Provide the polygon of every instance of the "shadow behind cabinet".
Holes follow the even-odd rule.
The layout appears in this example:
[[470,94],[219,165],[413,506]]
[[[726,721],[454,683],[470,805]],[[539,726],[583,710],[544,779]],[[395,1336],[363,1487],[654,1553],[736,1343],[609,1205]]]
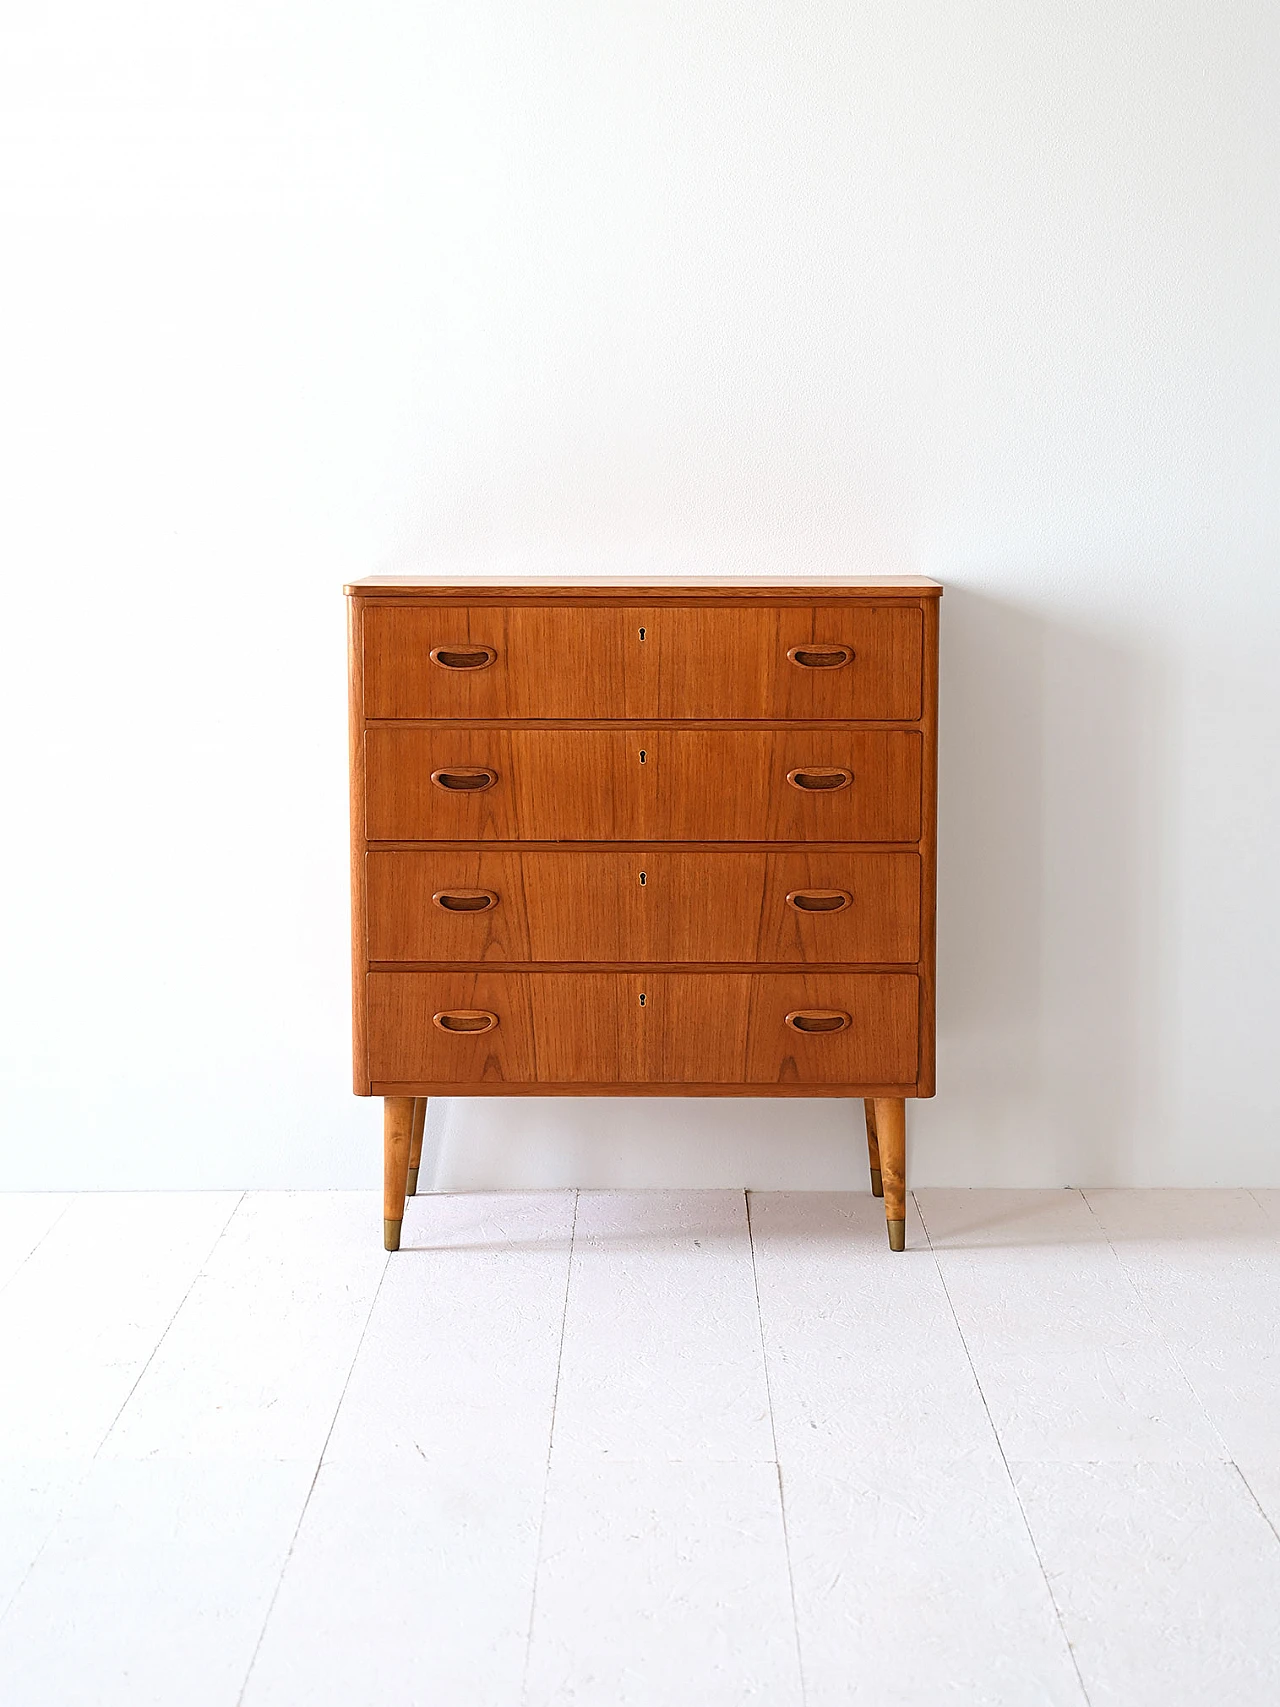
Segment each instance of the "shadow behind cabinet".
[[722,1095],[863,1097],[873,1189],[884,1196],[891,1248],[904,1246],[905,1098],[933,1095],[938,584],[905,575],[860,583],[501,584],[489,579],[371,578],[349,586],[350,640],[354,1070],[356,1094],[384,1097],[386,1248],[398,1249],[405,1195],[415,1190],[427,1097],[439,1095]]

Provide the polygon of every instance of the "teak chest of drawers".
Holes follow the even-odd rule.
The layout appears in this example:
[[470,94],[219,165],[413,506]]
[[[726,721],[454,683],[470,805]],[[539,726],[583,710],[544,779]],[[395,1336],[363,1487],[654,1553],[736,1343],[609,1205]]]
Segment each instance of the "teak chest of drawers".
[[884,1195],[890,1246],[904,1245],[905,1098],[933,1095],[938,584],[915,576],[861,582],[501,585],[480,577],[445,581],[377,577],[349,586],[350,638],[354,1065],[356,1094],[385,1097],[385,1245],[397,1250],[405,1197],[415,1189],[427,1098],[432,1095],[827,1096],[864,1098],[873,1189]]

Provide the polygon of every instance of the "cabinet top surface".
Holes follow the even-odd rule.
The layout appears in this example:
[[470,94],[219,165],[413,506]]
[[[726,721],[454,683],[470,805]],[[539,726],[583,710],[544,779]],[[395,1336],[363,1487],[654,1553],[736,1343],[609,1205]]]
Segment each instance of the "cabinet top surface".
[[679,598],[690,593],[702,599],[719,595],[729,599],[843,598],[882,595],[940,597],[943,586],[928,577],[907,574],[846,578],[797,578],[782,582],[714,577],[638,581],[622,576],[577,576],[519,581],[497,573],[462,573],[449,576],[371,576],[347,584],[347,595],[376,599],[418,595],[439,596],[482,592],[487,596],[522,598],[624,598],[644,601]]

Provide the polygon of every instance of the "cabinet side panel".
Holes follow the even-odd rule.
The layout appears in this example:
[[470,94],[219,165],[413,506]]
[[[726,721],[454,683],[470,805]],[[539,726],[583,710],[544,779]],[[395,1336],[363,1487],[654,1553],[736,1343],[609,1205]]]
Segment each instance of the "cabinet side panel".
[[924,601],[923,749],[921,787],[921,861],[919,1070],[917,1095],[924,1097],[935,1095],[937,810],[939,649],[939,602],[936,598]]
[[367,1049],[367,943],[365,877],[364,741],[362,601],[348,596],[349,750],[350,802],[353,1088],[356,1095],[372,1094]]

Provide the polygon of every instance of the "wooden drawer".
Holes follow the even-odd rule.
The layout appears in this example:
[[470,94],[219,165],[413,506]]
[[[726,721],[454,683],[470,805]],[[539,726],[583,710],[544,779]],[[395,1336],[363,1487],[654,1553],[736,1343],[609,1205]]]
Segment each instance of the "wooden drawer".
[[606,606],[465,607],[433,604],[425,607],[370,607],[363,615],[364,714],[372,718],[623,718],[650,716],[652,666],[639,636],[645,613]]
[[916,731],[822,729],[499,729],[384,725],[365,732],[366,834],[370,840],[915,842],[920,836],[922,740]]
[[369,718],[606,719],[916,720],[921,714],[924,616],[917,606],[852,604],[760,607],[373,606],[363,616],[364,712]]
[[[642,1085],[658,1094],[731,1086],[785,1093],[914,1087],[917,1078],[919,985],[913,973],[595,972],[373,972],[367,978],[369,1074],[375,1094],[463,1094],[516,1088]],[[835,1025],[839,1030],[797,1030],[796,1025]],[[486,1032],[446,1029],[492,1023]]]
[[681,852],[651,849],[637,852],[600,851],[509,852],[384,850],[366,855],[368,955],[374,962],[811,962],[914,963],[919,957],[921,865],[915,852]]
[[811,719],[911,721],[922,715],[923,617],[919,608],[863,605],[801,607],[784,605],[773,608],[703,606],[654,612],[650,627],[658,662],[656,716],[667,718]]

